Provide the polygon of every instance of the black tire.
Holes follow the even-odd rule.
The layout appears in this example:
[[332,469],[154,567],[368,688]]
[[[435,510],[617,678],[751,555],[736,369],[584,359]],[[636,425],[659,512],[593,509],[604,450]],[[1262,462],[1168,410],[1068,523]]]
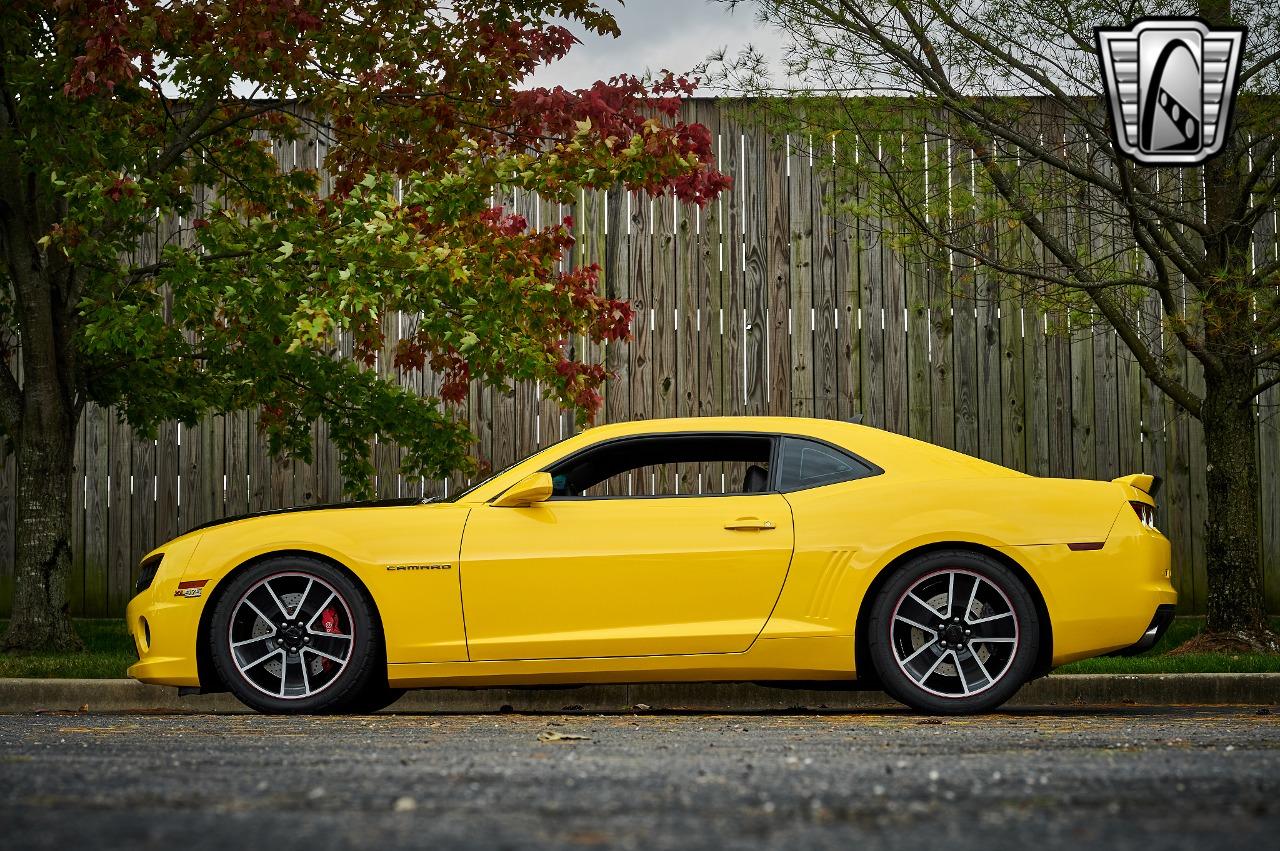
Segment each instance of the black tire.
[[[206,636],[216,671],[229,691],[249,707],[268,714],[312,714],[350,711],[380,682],[385,689],[385,666],[382,662],[383,638],[369,598],[346,573],[321,560],[304,557],[282,557],[266,560],[237,575],[220,595]],[[267,661],[255,665],[244,660],[261,654]],[[280,692],[292,691],[297,693],[280,697],[273,682],[278,677]],[[296,605],[290,621],[288,610]],[[284,675],[272,675],[273,667]]]
[[[1039,648],[1039,619],[1033,598],[1021,579],[1005,565],[986,555],[963,550],[939,550],[918,557],[895,571],[872,602],[867,634],[870,657],[886,693],[916,710],[932,714],[967,714],[987,712],[1003,704],[1031,678]],[[959,601],[959,605],[943,604],[942,599]]]

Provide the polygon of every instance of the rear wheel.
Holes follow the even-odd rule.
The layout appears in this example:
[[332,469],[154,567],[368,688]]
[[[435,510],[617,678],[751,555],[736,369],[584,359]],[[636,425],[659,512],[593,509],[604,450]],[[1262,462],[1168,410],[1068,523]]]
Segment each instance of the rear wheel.
[[1039,626],[1035,603],[1025,586],[1010,569],[987,555],[960,550],[935,551],[913,561],[895,572],[874,602],[868,629],[869,653],[887,693],[917,710],[942,714],[986,712],[1006,702],[1030,677],[1038,651]]
[[246,705],[266,713],[342,712],[357,706],[376,684],[382,639],[370,601],[346,574],[323,561],[302,557],[269,559],[243,572],[232,581],[217,603],[208,638],[216,670],[229,690]]

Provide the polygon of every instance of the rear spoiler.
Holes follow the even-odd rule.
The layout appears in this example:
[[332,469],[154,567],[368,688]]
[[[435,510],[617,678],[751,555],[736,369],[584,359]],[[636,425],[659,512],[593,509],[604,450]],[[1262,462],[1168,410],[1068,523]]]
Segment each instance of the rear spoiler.
[[1162,483],[1161,477],[1148,474],[1132,474],[1112,479],[1113,483],[1128,485],[1146,493],[1154,498],[1158,492]]

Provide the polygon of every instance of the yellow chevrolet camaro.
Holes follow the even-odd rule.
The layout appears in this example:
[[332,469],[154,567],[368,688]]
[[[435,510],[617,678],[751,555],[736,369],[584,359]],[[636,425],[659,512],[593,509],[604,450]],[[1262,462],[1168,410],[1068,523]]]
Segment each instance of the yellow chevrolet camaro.
[[664,420],[601,426],[573,436],[448,499],[289,509],[210,524],[171,541],[147,556],[126,618],[141,658],[129,671],[141,681],[209,691],[228,690],[249,706],[268,712],[369,711],[388,704],[405,688],[673,681],[757,681],[878,687],[913,707],[940,714],[986,711],[1004,702],[1025,682],[1073,659],[1150,647],[1172,619],[1176,595],[1170,583],[1170,547],[1154,526],[1153,476],[1137,474],[1107,482],[1037,478],[909,438],[855,424],[815,419],[751,417]]

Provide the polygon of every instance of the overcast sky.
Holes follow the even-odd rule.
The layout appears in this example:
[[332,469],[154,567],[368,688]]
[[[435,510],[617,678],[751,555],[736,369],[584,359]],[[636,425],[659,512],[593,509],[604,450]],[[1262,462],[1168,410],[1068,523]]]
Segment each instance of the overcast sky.
[[751,3],[744,3],[731,13],[725,4],[696,0],[628,0],[624,5],[614,0],[600,0],[601,4],[613,12],[621,31],[620,38],[588,36],[574,29],[583,44],[575,45],[566,58],[539,71],[532,82],[538,85],[578,88],[619,73],[643,74],[646,70],[682,72],[690,70],[718,49],[727,47],[732,55],[750,42],[770,57],[779,55],[781,40],[777,33],[757,24]]

